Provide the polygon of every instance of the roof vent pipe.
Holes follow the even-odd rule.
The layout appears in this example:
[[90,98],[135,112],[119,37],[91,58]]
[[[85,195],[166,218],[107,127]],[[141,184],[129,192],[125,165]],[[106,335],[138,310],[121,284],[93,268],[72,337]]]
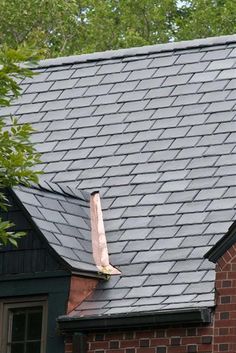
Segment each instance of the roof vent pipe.
[[96,265],[99,271],[103,273],[112,275],[113,274],[122,274],[119,270],[110,265],[106,238],[102,211],[100,197],[99,193],[100,192],[96,191],[91,194],[90,199],[91,224],[91,233],[92,241],[93,257]]

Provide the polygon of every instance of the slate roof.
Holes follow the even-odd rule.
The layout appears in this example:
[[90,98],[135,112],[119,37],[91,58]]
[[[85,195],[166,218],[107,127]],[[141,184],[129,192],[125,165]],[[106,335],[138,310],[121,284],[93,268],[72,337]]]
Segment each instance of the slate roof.
[[87,274],[91,276],[98,276],[98,271],[93,261],[92,251],[90,217],[90,204],[89,206],[90,195],[86,192],[67,187],[60,187],[55,184],[49,183],[43,183],[31,188],[20,186],[13,189],[14,193],[25,209],[30,216],[35,226],[43,235],[54,250],[64,261],[68,268],[72,269],[78,273]]
[[38,130],[32,138],[42,155],[42,163],[39,167],[44,171],[43,179],[63,186],[69,186],[88,191],[100,189],[111,263],[121,270],[123,276],[114,276],[107,282],[101,281],[95,293],[77,308],[75,315],[113,315],[125,313],[214,306],[214,264],[203,258],[204,254],[225,234],[235,218],[236,188],[236,35],[185,42],[136,48],[42,61],[38,70],[39,75],[32,79],[25,79],[22,83],[23,96],[12,107],[2,109],[2,115],[10,112],[18,116],[21,123],[29,122]]

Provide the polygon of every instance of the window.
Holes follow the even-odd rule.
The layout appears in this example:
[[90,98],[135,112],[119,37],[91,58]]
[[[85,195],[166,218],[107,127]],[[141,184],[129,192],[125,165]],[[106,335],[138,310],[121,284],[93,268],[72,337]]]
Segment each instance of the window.
[[2,343],[3,351],[7,353],[45,353],[46,329],[46,300],[40,300],[34,301],[28,300],[18,302],[14,302],[14,301],[2,303]]

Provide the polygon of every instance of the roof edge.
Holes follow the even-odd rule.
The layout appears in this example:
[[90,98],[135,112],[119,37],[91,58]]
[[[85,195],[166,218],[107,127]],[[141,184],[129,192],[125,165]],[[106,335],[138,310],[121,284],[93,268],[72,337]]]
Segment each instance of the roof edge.
[[121,329],[138,328],[142,328],[150,326],[158,326],[176,323],[176,324],[185,323],[185,324],[192,323],[204,323],[206,324],[211,322],[211,308],[193,308],[182,310],[174,310],[151,312],[120,314],[119,315],[105,316],[78,317],[78,318],[66,316],[62,316],[57,319],[57,321],[61,334],[78,331],[83,332],[94,330]]
[[60,57],[52,59],[47,59],[39,61],[37,67],[32,68],[34,69],[48,67],[58,66],[95,61],[100,61],[110,59],[122,58],[123,57],[138,56],[150,54],[167,52],[180,50],[194,48],[213,46],[225,44],[236,43],[236,35],[226,35],[228,36],[210,37],[201,39],[197,39],[185,41],[175,42],[171,42],[163,44],[151,45],[141,47],[137,47],[99,52],[88,54],[75,55],[66,57]]
[[214,263],[216,263],[221,256],[234,244],[236,243],[236,221],[234,221],[234,222],[229,228],[226,234],[204,255],[204,258],[208,258],[208,260]]

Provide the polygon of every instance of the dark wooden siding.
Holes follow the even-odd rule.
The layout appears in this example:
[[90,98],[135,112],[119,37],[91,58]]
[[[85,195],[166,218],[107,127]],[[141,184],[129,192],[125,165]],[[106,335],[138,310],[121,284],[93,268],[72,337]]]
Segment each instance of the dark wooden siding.
[[17,205],[15,200],[10,197],[11,207],[8,212],[1,212],[0,217],[3,219],[7,219],[12,220],[15,224],[15,230],[20,231],[24,231],[28,234],[19,240],[18,247],[10,245],[5,246],[1,245],[0,248],[0,276],[16,274],[32,273],[39,272],[56,271],[64,269],[60,262],[49,248],[36,229],[27,218],[21,208]]

